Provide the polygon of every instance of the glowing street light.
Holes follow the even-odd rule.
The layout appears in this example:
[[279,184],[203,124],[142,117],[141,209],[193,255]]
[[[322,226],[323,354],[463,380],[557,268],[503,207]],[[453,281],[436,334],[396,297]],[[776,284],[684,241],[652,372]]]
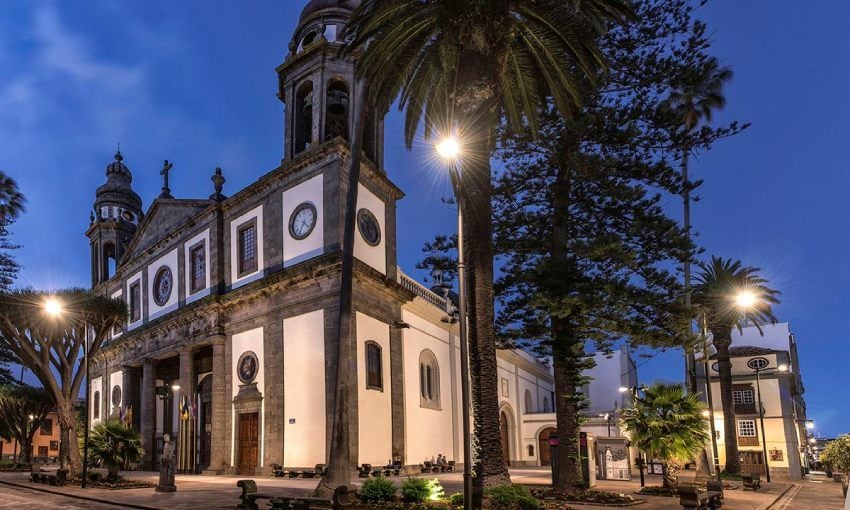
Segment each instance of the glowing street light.
[[460,153],[460,145],[457,139],[453,136],[448,136],[435,145],[435,148],[439,156],[445,159],[456,159]]
[[45,300],[43,304],[44,309],[46,313],[52,317],[57,317],[61,315],[63,311],[62,303],[57,299],[52,297]]
[[745,290],[738,293],[735,297],[735,301],[738,307],[743,309],[747,309],[751,308],[756,304],[757,300],[757,296],[753,292]]
[[619,392],[621,393],[625,393],[629,391],[631,389],[629,388],[624,386],[620,386],[618,389]]
[[780,372],[788,372],[789,368],[790,367],[786,364],[779,364],[777,367],[777,371]]
[[815,425],[813,421],[808,421],[805,423],[805,427],[810,430],[811,430],[815,428]]

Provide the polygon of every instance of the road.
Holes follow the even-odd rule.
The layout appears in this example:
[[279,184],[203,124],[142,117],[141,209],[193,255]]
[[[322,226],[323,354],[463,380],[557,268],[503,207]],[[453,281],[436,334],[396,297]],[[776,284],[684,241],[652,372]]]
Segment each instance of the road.
[[37,510],[44,509],[53,509],[108,510],[126,508],[118,505],[111,505],[50,494],[43,492],[0,484],[0,508],[5,509]]
[[771,509],[776,510],[844,510],[844,500],[842,493],[841,484],[822,477],[807,477],[807,479],[797,482]]

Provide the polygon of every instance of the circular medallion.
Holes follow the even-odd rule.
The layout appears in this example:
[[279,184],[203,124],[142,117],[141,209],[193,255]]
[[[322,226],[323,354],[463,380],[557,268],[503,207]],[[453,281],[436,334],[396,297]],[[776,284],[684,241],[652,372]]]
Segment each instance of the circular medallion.
[[316,224],[317,218],[317,211],[314,205],[309,202],[304,202],[297,206],[291,215],[289,222],[289,232],[292,237],[297,240],[302,240],[307,238],[312,232]]
[[357,224],[361,235],[365,242],[371,246],[379,246],[381,239],[381,232],[379,223],[373,213],[367,209],[361,208],[357,214]]
[[126,221],[130,222],[134,222],[134,217],[133,213],[127,210],[123,210],[121,213],[122,218]]
[[761,357],[756,357],[749,360],[748,359],[747,366],[753,370],[762,370],[769,365],[769,360],[765,358]]
[[115,385],[112,390],[111,398],[112,404],[114,407],[120,406],[122,398],[122,393],[120,385]]
[[173,278],[171,269],[167,266],[162,266],[157,272],[154,279],[153,293],[154,302],[159,306],[164,306],[168,301],[171,295],[173,286]]
[[716,372],[719,372],[719,364],[718,362],[714,362],[711,366],[712,370]]
[[255,353],[251,351],[245,351],[240,357],[237,364],[237,373],[240,380],[245,384],[250,384],[256,377],[258,370],[258,359]]

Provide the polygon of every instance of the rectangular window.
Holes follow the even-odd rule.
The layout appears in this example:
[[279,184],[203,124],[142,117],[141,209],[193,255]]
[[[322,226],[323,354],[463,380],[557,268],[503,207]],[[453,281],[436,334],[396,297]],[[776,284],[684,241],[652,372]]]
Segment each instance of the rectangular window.
[[752,390],[745,390],[743,391],[742,392],[742,396],[743,404],[754,404],[754,391]]
[[58,451],[59,449],[59,441],[50,441],[49,446],[50,451]]
[[194,293],[204,289],[206,286],[206,272],[205,249],[204,242],[201,242],[190,249],[190,293]]
[[254,219],[238,228],[238,276],[242,276],[257,271],[257,261],[258,263],[257,252],[256,220]]
[[738,420],[738,437],[756,437],[756,428],[754,420]]
[[48,447],[46,446],[39,446],[38,449],[38,456],[41,457],[47,457],[48,455]]
[[141,289],[140,282],[138,280],[130,286],[130,301],[129,305],[130,309],[130,321],[131,323],[139,321],[141,317]]
[[42,423],[40,429],[40,435],[44,435],[49,436],[53,435],[53,423],[52,419],[45,419]]
[[738,390],[734,390],[736,391],[733,391],[733,401],[735,405],[741,405],[743,402],[743,398],[742,396],[743,392]]

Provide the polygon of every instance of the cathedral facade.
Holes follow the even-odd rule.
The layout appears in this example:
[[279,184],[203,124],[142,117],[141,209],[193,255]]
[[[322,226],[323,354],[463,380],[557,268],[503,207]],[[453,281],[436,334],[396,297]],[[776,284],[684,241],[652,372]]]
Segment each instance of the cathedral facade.
[[[183,469],[211,473],[268,474],[274,465],[306,469],[327,461],[334,407],[342,233],[350,154],[347,140],[353,129],[354,63],[338,55],[338,36],[356,1],[350,0],[311,0],[304,9],[284,63],[278,67],[279,97],[285,105],[284,157],[280,165],[244,189],[226,196],[222,171],[214,170],[209,198],[173,198],[166,182],[170,165],[163,166],[164,189],[145,212],[132,186],[132,175],[120,151],[106,168],[107,182],[98,188],[89,230],[93,289],[126,302],[130,311],[126,324],[92,360],[89,396],[91,424],[112,418],[124,419],[141,433],[145,454],[142,467],[154,467],[165,433],[179,439]],[[445,298],[406,276],[396,264],[396,203],[405,195],[388,177],[383,165],[383,121],[377,111],[367,115],[357,209],[353,324],[348,377],[352,463],[382,466],[393,460],[412,467],[441,454],[459,463],[462,450],[458,329],[451,319],[455,307]],[[503,450],[513,464],[545,464],[548,447],[542,443],[554,424],[552,378],[548,369],[523,351],[498,352]]]

